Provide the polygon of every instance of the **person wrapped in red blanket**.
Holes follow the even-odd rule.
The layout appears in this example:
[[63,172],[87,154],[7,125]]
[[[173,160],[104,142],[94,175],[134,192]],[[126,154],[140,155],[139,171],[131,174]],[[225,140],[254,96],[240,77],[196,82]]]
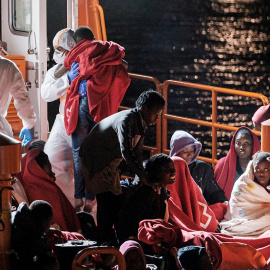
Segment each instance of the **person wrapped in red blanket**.
[[232,190],[235,182],[245,171],[249,161],[251,160],[253,155],[261,148],[259,140],[255,134],[248,128],[243,126],[241,127],[235,132],[231,142],[230,149],[225,157],[221,158],[216,165],[214,171],[214,176],[218,184],[224,191],[227,198],[230,199]]
[[130,80],[126,68],[122,65],[124,54],[124,48],[113,42],[96,41],[94,35],[90,28],[82,26],[75,31],[74,35],[77,45],[72,48],[65,59],[64,66],[69,70],[68,77],[70,83],[70,87],[66,97],[64,121],[67,134],[71,134],[74,170],[75,198],[75,208],[78,212],[84,204],[83,199],[85,196],[85,210],[91,211],[91,206],[95,196],[85,191],[85,180],[82,172],[82,168],[79,154],[79,150],[83,140],[96,124],[105,118],[117,112],[119,106],[130,83]]
[[26,153],[22,160],[22,167],[21,171],[17,176],[21,182],[25,190],[25,192],[30,203],[36,200],[43,200],[47,202],[52,205],[53,211],[53,224],[56,224],[57,228],[65,231],[76,232],[80,231],[80,224],[74,209],[67,198],[62,191],[55,182],[54,174],[51,170],[51,165],[46,154],[40,149],[32,149]]
[[170,215],[172,214],[176,216],[177,219],[180,214],[181,218],[185,218],[185,220],[193,226],[196,225],[194,229],[207,231],[212,232],[216,232],[218,225],[215,215],[209,207],[199,187],[192,178],[189,171],[187,164],[182,158],[175,156],[171,158],[173,159],[176,171],[176,179],[175,184],[171,185],[167,187],[170,192],[171,199],[169,201],[169,207]]

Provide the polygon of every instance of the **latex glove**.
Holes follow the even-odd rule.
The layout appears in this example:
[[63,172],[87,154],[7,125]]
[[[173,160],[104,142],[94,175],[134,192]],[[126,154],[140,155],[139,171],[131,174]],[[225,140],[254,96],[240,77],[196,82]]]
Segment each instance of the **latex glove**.
[[72,64],[71,69],[67,75],[69,82],[70,83],[80,74],[78,73],[79,67],[79,63],[78,63],[74,61]]
[[87,80],[84,80],[80,82],[78,93],[79,93],[81,97],[83,97],[87,95]]
[[25,146],[32,141],[34,132],[34,128],[30,129],[22,128],[21,133],[20,131],[19,138],[22,139],[23,139],[22,144],[22,146]]

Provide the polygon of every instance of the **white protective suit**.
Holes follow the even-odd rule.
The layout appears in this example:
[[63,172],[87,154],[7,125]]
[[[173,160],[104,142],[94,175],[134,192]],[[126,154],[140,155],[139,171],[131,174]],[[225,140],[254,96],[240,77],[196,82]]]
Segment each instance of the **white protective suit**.
[[36,121],[36,116],[32,105],[30,99],[29,94],[25,86],[25,83],[21,73],[17,66],[10,60],[0,56],[0,132],[1,132],[9,136],[13,137],[12,129],[10,125],[6,119],[7,112],[12,96],[14,99],[14,104],[17,111],[18,116],[22,121],[24,128],[29,129],[33,128]]
[[[74,192],[73,173],[71,164],[72,156],[72,147],[71,136],[68,136],[64,125],[64,110],[66,95],[66,93],[69,87],[69,81],[67,77],[67,72],[59,78],[55,78],[55,70],[59,67],[59,63],[47,71],[44,82],[41,87],[41,98],[47,102],[51,102],[60,99],[59,114],[57,115],[49,137],[45,145],[44,151],[48,156],[52,166],[52,170],[55,174],[56,178],[56,184],[60,187],[72,204],[74,203]],[[70,29],[63,29],[57,33],[53,41],[54,48],[60,46],[68,51],[76,44],[74,40],[69,40],[70,37],[65,35],[65,32]]]

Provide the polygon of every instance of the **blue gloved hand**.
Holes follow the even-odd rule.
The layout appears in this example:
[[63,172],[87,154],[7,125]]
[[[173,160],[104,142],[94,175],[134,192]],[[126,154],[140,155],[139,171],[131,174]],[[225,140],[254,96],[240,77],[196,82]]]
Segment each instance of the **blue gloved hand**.
[[67,75],[69,82],[70,83],[80,74],[78,73],[79,67],[79,63],[78,63],[74,61],[71,66],[71,69]]
[[25,146],[32,141],[34,132],[34,128],[29,129],[25,128],[22,128],[21,133],[20,131],[19,138],[22,139],[23,139],[22,144],[22,146]]
[[80,82],[78,93],[79,93],[81,97],[83,97],[87,95],[87,80],[84,80]]

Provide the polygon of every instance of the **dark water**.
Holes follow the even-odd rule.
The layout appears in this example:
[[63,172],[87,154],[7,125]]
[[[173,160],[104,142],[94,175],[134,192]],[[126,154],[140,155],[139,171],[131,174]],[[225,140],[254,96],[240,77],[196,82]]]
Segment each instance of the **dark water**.
[[[261,93],[269,97],[270,65],[270,0],[143,0],[139,1],[123,0],[100,0],[100,4],[104,10],[108,40],[113,40],[126,48],[126,59],[129,63],[129,72],[143,74],[157,77],[162,82],[168,79],[179,80],[228,88]],[[211,94],[193,89],[188,91],[179,87],[169,87],[169,94],[168,111],[173,114],[198,118],[204,120],[211,120]],[[218,100],[219,115],[218,122],[237,126],[246,125],[251,127],[251,118],[261,102],[248,98],[220,96]],[[183,129],[191,133],[203,143],[203,155],[209,156],[211,152],[211,133],[209,128],[177,123],[169,120],[168,142],[175,129]],[[133,80],[122,105],[132,106],[139,93],[154,85],[150,83],[141,83]],[[225,153],[229,146],[232,134],[227,132],[219,132],[219,157]]]

